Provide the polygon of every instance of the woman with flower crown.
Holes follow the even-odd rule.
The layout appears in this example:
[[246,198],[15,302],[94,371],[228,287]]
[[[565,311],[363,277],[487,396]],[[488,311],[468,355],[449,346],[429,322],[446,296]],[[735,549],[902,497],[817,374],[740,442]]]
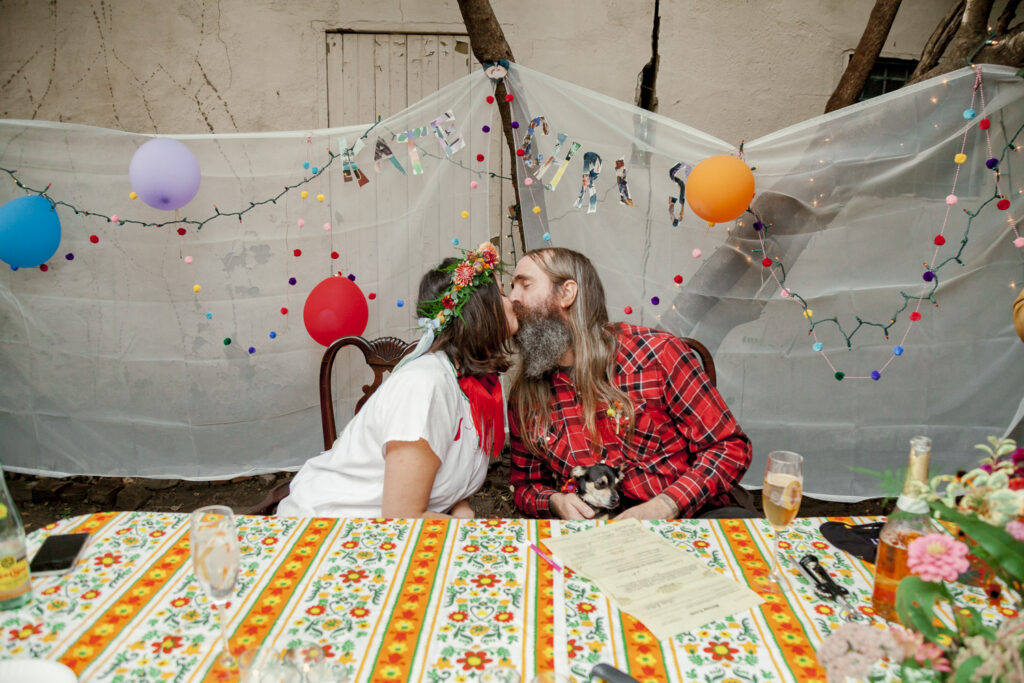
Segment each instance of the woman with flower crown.
[[423,334],[417,347],[399,364],[346,427],[331,449],[307,461],[290,484],[290,495],[279,503],[278,516],[332,517],[473,517],[467,498],[483,484],[490,458],[499,456],[504,444],[504,406],[498,374],[509,368],[509,340],[519,324],[494,275],[500,267],[497,250],[488,241],[461,259],[449,258],[422,276],[417,309]]

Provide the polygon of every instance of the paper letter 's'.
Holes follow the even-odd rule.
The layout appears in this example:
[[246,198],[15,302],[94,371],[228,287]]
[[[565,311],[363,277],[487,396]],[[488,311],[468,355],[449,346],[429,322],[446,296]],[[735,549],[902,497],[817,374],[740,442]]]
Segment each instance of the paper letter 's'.
[[595,213],[597,205],[597,193],[595,185],[601,170],[601,159],[599,155],[593,152],[588,152],[584,154],[583,163],[582,186],[578,197],[574,204],[574,208],[582,208],[585,196],[589,198],[589,203],[587,211],[588,214]]

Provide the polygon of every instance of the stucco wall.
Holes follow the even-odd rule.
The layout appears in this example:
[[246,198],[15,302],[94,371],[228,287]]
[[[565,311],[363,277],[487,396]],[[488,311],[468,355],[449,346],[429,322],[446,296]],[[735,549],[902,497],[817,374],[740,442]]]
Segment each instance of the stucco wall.
[[[364,31],[463,32],[461,16],[454,0],[305,0],[223,0],[219,2],[184,2],[180,0],[17,0],[0,3],[0,116],[69,121],[142,132],[224,132],[313,128],[326,125],[325,31],[344,28]],[[660,67],[657,84],[659,112],[734,143],[821,113],[842,69],[847,51],[854,49],[874,0],[661,0]],[[649,59],[654,0],[491,0],[518,62],[625,101],[634,101],[638,74]],[[922,0],[904,3],[883,54],[915,57],[951,0]]]

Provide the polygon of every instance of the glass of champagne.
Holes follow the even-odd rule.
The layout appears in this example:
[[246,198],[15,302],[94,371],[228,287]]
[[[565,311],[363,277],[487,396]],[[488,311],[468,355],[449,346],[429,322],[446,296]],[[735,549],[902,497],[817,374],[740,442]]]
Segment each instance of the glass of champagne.
[[781,533],[793,520],[798,512],[802,496],[802,456],[791,451],[774,451],[769,454],[763,488],[762,499],[765,514],[774,531],[774,538],[770,579],[781,591],[783,586],[779,563],[779,545]]
[[238,664],[230,651],[227,637],[224,607],[233,594],[240,568],[240,546],[232,510],[225,506],[214,505],[197,509],[191,515],[190,542],[194,573],[209,600],[217,608],[222,648],[219,658],[220,665],[226,668],[233,668]]

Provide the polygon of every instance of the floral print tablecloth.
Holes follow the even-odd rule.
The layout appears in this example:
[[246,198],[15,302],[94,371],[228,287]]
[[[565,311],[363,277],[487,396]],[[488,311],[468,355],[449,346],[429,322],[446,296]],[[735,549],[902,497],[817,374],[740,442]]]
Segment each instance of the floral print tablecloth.
[[[238,517],[243,563],[235,595],[227,612],[230,643],[235,653],[270,642],[277,649],[318,642],[335,667],[345,667],[355,681],[472,681],[488,666],[513,665],[527,682],[539,671],[556,671],[585,682],[594,663],[607,662],[643,681],[708,681],[716,683],[826,680],[814,648],[841,621],[832,604],[818,600],[791,563],[783,563],[791,591],[771,596],[759,607],[659,642],[638,621],[614,608],[593,584],[569,571],[557,572],[529,548],[553,534],[581,530],[599,522],[555,522],[531,520],[353,520]],[[191,570],[187,514],[122,511],[63,520],[29,535],[30,556],[48,534],[88,531],[94,535],[73,574],[33,579],[33,602],[19,610],[0,612],[1,658],[26,657],[57,659],[74,669],[81,681],[233,681],[239,673],[216,666],[217,620]],[[678,520],[643,524],[726,575],[757,590],[766,583],[772,534],[764,520]],[[817,532],[823,518],[797,519],[781,546],[793,559],[813,551],[870,614],[871,566],[834,549]],[[1012,609],[987,607],[989,619],[1015,615]],[[980,592],[968,595],[980,608],[987,605]]]

